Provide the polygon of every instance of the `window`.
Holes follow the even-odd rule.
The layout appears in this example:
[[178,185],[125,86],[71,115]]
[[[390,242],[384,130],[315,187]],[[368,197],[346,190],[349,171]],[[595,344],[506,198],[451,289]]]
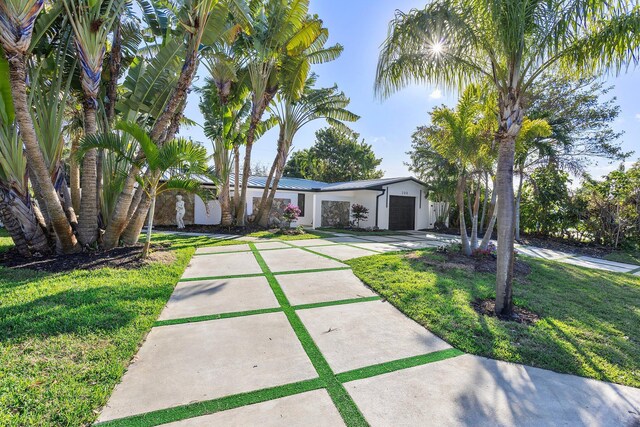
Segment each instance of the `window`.
[[299,208],[301,212],[300,216],[305,216],[305,194],[301,193],[299,193],[298,196],[298,208]]

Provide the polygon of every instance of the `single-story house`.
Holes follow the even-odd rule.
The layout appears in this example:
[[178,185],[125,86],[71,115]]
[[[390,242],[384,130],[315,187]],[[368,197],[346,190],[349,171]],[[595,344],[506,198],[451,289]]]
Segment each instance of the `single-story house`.
[[[348,226],[351,220],[351,205],[360,204],[369,209],[368,218],[360,222],[361,228],[374,227],[391,230],[417,230],[433,228],[436,221],[437,204],[428,200],[425,195],[424,183],[412,177],[388,178],[337,183],[328,183],[303,179],[283,177],[279,183],[271,215],[274,220],[280,217],[284,208],[290,203],[298,206],[303,214],[293,226],[301,225],[314,228]],[[187,212],[184,218],[185,224],[216,225],[221,222],[221,209],[217,200],[210,201],[208,209],[200,197],[192,195],[184,195]],[[156,225],[175,225],[175,194],[166,193],[158,198],[156,210]],[[254,205],[259,204],[267,177],[253,176],[248,180],[247,214],[252,215]],[[214,184],[203,179],[203,186],[214,188]],[[231,196],[233,197],[234,176],[231,176]]]

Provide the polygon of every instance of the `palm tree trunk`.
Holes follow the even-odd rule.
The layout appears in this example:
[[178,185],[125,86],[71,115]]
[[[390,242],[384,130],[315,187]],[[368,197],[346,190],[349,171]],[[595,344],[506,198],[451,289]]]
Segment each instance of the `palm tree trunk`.
[[521,199],[523,183],[523,179],[524,171],[520,167],[519,174],[519,181],[518,188],[515,205],[515,237],[516,241],[520,241],[520,211]]
[[75,212],[79,212],[80,208],[81,195],[80,188],[80,168],[75,155],[77,151],[79,143],[79,138],[74,136],[71,142],[71,151],[69,159],[70,173],[70,183],[69,183],[71,195],[72,205]]
[[45,160],[38,143],[31,115],[29,111],[26,90],[26,77],[25,56],[20,53],[7,54],[10,68],[11,90],[14,103],[15,115],[20,128],[20,134],[24,144],[27,159],[30,164],[31,179],[38,184],[41,197],[45,205],[44,207],[50,217],[52,226],[60,243],[60,250],[65,253],[71,253],[79,250],[76,238],[70,225],[51,180]]
[[499,142],[499,151],[497,175],[498,211],[497,217],[498,233],[496,291],[496,297],[495,312],[501,316],[511,316],[513,311],[512,292],[514,256],[514,202],[513,179],[513,170],[515,147],[515,136],[507,134]]
[[139,171],[137,167],[132,166],[133,172],[127,176],[123,189],[106,228],[103,238],[102,245],[103,249],[111,249],[117,246],[120,240],[121,235],[128,223],[128,212],[133,199],[136,181],[135,177]]
[[[98,237],[97,183],[97,169],[96,165],[97,155],[96,149],[90,149],[83,158],[82,167],[81,185],[82,191],[81,195],[80,212],[78,226],[78,239],[83,246],[90,246],[94,244]],[[92,99],[87,99],[84,103],[85,135],[92,135],[97,133],[96,106]]]
[[486,171],[484,174],[485,187],[484,190],[484,197],[482,209],[481,218],[479,224],[479,232],[482,233],[485,229],[485,224],[486,212],[488,203],[489,185],[488,178],[488,174]]
[[219,200],[221,207],[221,225],[225,227],[230,227],[233,223],[233,216],[231,210],[231,206],[229,190],[229,179],[228,176],[222,186],[219,198]]
[[234,196],[233,200],[234,208],[234,213],[237,213],[239,206],[239,188],[240,164],[239,147],[236,143],[233,148],[234,152]]
[[465,186],[465,176],[461,173],[458,178],[458,182],[456,192],[456,201],[458,206],[459,214],[459,223],[461,240],[462,250],[465,255],[470,256],[472,253],[470,245],[469,238],[467,234],[465,218],[465,202],[464,198]]
[[156,189],[154,188],[150,197],[151,201],[150,208],[148,214],[148,223],[146,237],[146,241],[143,248],[142,254],[142,258],[147,258],[150,250],[151,240],[153,225],[155,211],[156,193],[155,194]]
[[[275,175],[268,198],[265,204],[263,205],[264,213],[263,219],[265,223],[268,223],[269,217],[273,204],[278,187],[280,179],[282,178],[289,150],[290,142],[284,141],[282,146],[281,146],[276,159],[277,163]],[[260,224],[263,225],[269,225],[267,224]]]
[[0,201],[0,219],[12,240],[19,254],[24,257],[29,258],[33,255],[30,249],[23,231],[20,222],[12,213],[9,204],[3,201]]
[[[268,202],[271,184],[277,169],[278,169],[281,155],[282,147],[284,143],[284,126],[281,126],[277,143],[277,152],[275,157],[264,187],[257,213],[255,213],[255,221],[262,226],[266,226],[268,225],[271,206]],[[257,210],[254,206],[254,212]]]
[[490,217],[489,223],[485,229],[484,235],[480,245],[480,250],[486,250],[491,240],[491,239],[497,218],[496,213],[496,205],[497,197],[496,184],[494,179],[493,186],[494,190],[492,193],[491,202],[489,207]]
[[248,182],[250,175],[252,147],[255,139],[258,126],[266,109],[273,99],[278,89],[273,89],[265,92],[264,98],[256,102],[255,100],[252,108],[251,119],[247,135],[243,168],[243,172],[240,199],[238,202],[238,208],[236,214],[236,221],[238,225],[245,226],[246,201]]
[[477,184],[473,206],[472,215],[472,224],[471,239],[471,243],[470,243],[472,251],[478,248],[478,220],[480,200],[480,193],[481,189],[479,181]]

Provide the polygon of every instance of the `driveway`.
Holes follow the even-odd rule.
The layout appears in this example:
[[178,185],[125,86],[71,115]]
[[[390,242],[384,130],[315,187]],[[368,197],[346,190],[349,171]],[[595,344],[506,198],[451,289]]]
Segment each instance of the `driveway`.
[[343,260],[383,252],[441,245],[450,236],[427,236],[423,234],[358,238],[351,236],[288,242],[249,242],[244,245],[198,249],[160,317],[100,415],[98,423],[117,426],[169,425],[174,426],[315,426],[367,425],[380,426],[453,425],[556,425],[637,426],[640,421],[640,389],[632,388],[470,355],[463,354],[386,303],[357,279]]

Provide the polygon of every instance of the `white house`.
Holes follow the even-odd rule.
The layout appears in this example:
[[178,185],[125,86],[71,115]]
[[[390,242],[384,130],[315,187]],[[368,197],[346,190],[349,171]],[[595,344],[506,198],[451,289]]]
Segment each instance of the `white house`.
[[[369,209],[368,219],[360,223],[360,227],[374,227],[391,230],[417,230],[433,228],[436,221],[437,204],[429,201],[425,196],[423,183],[413,177],[388,178],[337,183],[333,184],[296,178],[283,177],[279,183],[273,213],[290,203],[297,205],[303,213],[298,221],[291,225],[300,225],[316,228],[348,225],[350,221],[350,212],[352,204],[361,204]],[[203,201],[197,195],[194,200],[194,208],[193,223],[200,225],[218,225],[221,220],[220,204],[216,201],[209,202],[208,213]],[[260,200],[267,177],[250,177],[248,185],[247,214],[252,215],[253,205]],[[233,175],[231,185],[233,198]],[[203,184],[213,186],[212,182]]]

